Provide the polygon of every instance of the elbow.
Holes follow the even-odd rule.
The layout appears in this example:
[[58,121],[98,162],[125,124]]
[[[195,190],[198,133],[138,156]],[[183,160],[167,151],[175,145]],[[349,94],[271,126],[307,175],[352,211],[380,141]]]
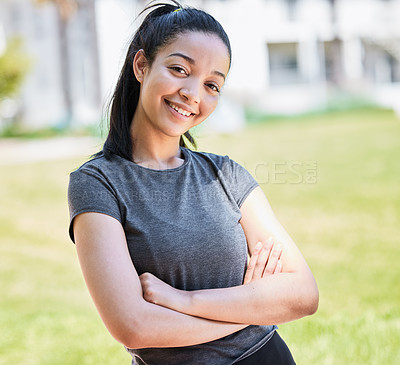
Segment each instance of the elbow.
[[112,322],[103,320],[111,336],[118,342],[128,348],[140,348],[141,344],[140,341],[139,332],[136,328],[133,321],[129,318],[118,320],[114,317]]
[[312,315],[316,313],[318,309],[319,303],[319,293],[318,288],[313,278],[311,282],[307,284],[309,285],[305,285],[304,288],[305,288],[299,301],[300,305],[300,311],[303,317]]
[[153,347],[157,347],[158,342],[159,338],[158,339],[157,331],[154,331],[154,324],[149,317],[152,314],[145,311],[144,312],[136,313],[135,316],[128,319],[125,318],[124,323],[120,328],[122,329],[118,331],[117,336],[114,336],[117,340],[119,342],[127,348],[132,349],[140,349]]
[[116,340],[127,348],[134,349],[139,349],[144,347],[143,344],[143,340],[137,330],[131,326],[125,326],[125,328],[121,328],[115,333],[114,333],[110,331],[112,335]]
[[112,323],[105,323],[110,333],[114,339],[126,347],[130,349],[139,349],[143,348],[150,347],[151,340],[150,336],[151,334],[147,329],[151,326],[146,326],[145,315],[141,312],[139,308],[135,308],[138,309],[134,315],[126,315],[116,321],[115,317]]
[[288,309],[291,314],[290,316],[292,320],[298,319],[315,314],[318,309],[319,303],[319,292],[316,284],[314,278],[307,276],[299,280],[291,292],[292,295],[289,296]]
[[318,309],[319,303],[319,292],[317,287],[316,284],[314,289],[310,292],[308,302],[307,300],[307,304],[305,307],[306,316],[312,315],[316,313]]
[[148,341],[146,333],[143,329],[142,326],[134,323],[136,321],[132,320],[129,324],[125,324],[121,326],[118,330],[114,331],[109,331],[114,338],[116,340],[127,348],[132,349],[139,349],[148,347]]

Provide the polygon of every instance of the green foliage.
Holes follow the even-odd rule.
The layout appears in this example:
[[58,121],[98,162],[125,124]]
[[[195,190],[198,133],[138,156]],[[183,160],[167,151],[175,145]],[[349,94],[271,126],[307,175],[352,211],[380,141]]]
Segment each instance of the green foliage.
[[0,100],[6,97],[10,97],[16,94],[19,89],[30,66],[30,62],[29,58],[23,50],[22,45],[22,41],[18,38],[14,38],[8,42],[7,46],[3,54],[0,55]]
[[27,130],[22,127],[17,123],[11,124],[0,131],[0,138],[9,138],[32,139],[45,138],[59,136],[66,132],[53,127],[43,128],[44,129]]
[[[259,181],[279,219],[300,247],[316,278],[320,292],[320,306],[316,315],[280,326],[280,333],[289,345],[298,364],[363,364],[400,364],[400,293],[397,289],[400,275],[398,239],[400,235],[400,189],[399,185],[400,123],[391,112],[366,110],[336,113],[255,125],[236,135],[196,137],[201,149],[229,155],[244,165]],[[67,237],[68,215],[66,197],[68,173],[85,161],[83,157],[72,160],[0,167],[2,182],[0,197],[4,209],[0,209],[0,255],[2,262],[0,269],[0,328],[0,364],[50,365],[129,364],[129,355],[108,333],[100,320],[83,281],[74,247]],[[300,179],[286,168],[290,162],[300,163],[299,171],[305,176],[316,167],[316,180]]]
[[68,128],[64,127],[52,126],[44,128],[34,129],[29,129],[25,126],[17,123],[13,123],[4,127],[4,128],[0,130],[0,138],[8,138],[31,139],[36,139],[53,137],[68,136],[93,136],[102,138],[103,136],[100,130],[98,124],[84,126],[80,126],[77,128]]

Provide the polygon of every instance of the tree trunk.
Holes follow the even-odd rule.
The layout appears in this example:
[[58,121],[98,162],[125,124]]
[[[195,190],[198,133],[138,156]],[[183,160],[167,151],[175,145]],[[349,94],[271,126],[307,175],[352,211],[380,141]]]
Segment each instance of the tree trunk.
[[67,31],[67,27],[68,23],[67,19],[64,18],[59,10],[58,15],[59,46],[60,63],[61,71],[61,76],[63,96],[65,109],[65,116],[62,122],[62,126],[69,127],[72,121],[73,112],[72,105],[71,87],[70,70],[70,58],[69,45]]
[[102,102],[101,93],[101,80],[99,60],[99,54],[97,34],[96,12],[95,5],[95,0],[87,0],[86,5],[88,9],[89,18],[90,40],[90,53],[92,61],[93,73],[94,92],[93,99],[96,106],[100,107]]

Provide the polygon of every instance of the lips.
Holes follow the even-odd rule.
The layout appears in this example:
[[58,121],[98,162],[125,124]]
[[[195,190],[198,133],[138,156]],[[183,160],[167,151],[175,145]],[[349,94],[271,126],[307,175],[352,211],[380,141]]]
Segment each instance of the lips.
[[194,115],[195,114],[182,108],[178,106],[171,102],[167,101],[166,102],[167,104],[178,113],[182,115],[183,116],[188,117],[192,115]]

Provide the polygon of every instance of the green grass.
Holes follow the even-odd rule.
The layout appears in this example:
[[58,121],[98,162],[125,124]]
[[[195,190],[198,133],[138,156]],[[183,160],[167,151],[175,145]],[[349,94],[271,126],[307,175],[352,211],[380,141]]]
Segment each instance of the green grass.
[[[400,121],[389,112],[376,110],[358,110],[253,124],[241,134],[197,137],[201,149],[229,155],[244,165],[259,180],[277,216],[298,244],[314,273],[320,289],[320,306],[316,315],[280,326],[280,332],[290,347],[298,364],[400,364],[400,291],[398,285],[400,274],[400,163]],[[68,215],[66,200],[67,174],[85,160],[85,156],[72,160],[1,167],[0,212],[0,327],[0,365],[21,364],[130,364],[130,356],[111,338],[98,316],[82,279],[74,248],[67,237]]]
[[120,345],[113,340],[106,330],[95,310],[83,281],[73,244],[69,242],[67,235],[68,215],[66,199],[66,189],[69,172],[83,162],[84,158],[76,160],[1,167],[0,214],[0,230],[1,234],[0,255],[1,259],[0,276],[0,365],[34,364],[41,365],[68,364],[128,364],[130,357]]

